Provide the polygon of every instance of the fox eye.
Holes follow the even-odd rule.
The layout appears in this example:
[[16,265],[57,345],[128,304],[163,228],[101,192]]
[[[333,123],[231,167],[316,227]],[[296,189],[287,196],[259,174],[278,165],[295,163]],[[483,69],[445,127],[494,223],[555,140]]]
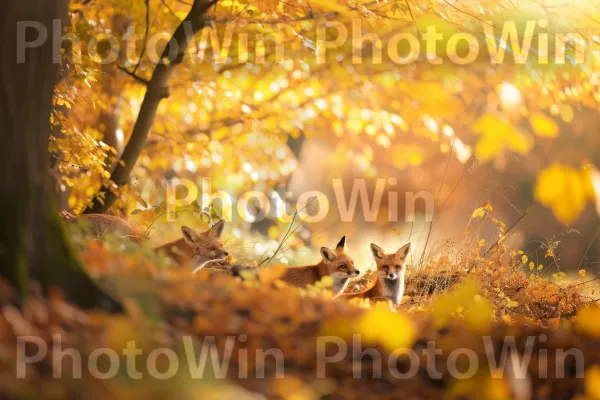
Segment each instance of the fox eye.
[[382,268],[382,269],[387,271],[389,268],[389,266],[388,265],[384,265]]
[[396,265],[396,269],[401,269],[401,266],[400,265]]
[[345,265],[341,265],[340,264],[339,269],[345,269],[348,267]]

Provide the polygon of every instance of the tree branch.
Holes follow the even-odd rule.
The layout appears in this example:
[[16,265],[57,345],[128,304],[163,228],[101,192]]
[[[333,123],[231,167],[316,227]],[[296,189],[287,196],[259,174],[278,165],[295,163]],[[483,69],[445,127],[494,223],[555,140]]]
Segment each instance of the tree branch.
[[146,86],[149,84],[149,81],[141,77],[134,72],[132,72],[121,66],[118,66],[119,70],[120,70],[128,75],[138,82]]
[[132,73],[135,76],[141,64],[143,58],[145,54],[147,46],[147,41],[149,33],[150,23],[150,9],[149,0],[145,0],[146,12],[146,19],[145,32],[143,45],[139,60],[134,69]]
[[[120,187],[126,184],[130,174],[146,142],[147,137],[153,125],[159,105],[164,98],[168,97],[169,89],[169,81],[174,71],[183,60],[190,40],[209,23],[210,19],[207,15],[211,7],[216,4],[219,0],[194,0],[191,9],[186,17],[177,28],[170,39],[161,56],[161,61],[156,67],[150,80],[147,84],[147,89],[129,141],[122,154],[109,180]],[[83,212],[87,214],[96,213],[103,213],[116,201],[116,194],[105,185],[94,198],[91,205]],[[103,201],[102,192],[106,192]]]

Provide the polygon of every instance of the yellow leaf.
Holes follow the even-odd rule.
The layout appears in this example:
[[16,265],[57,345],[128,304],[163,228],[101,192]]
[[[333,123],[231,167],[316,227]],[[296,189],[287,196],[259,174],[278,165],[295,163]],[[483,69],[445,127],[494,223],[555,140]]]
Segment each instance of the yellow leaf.
[[423,149],[417,145],[413,144],[400,144],[392,147],[392,160],[395,166],[401,169],[408,167],[410,165],[417,166],[421,164],[424,158]]
[[529,121],[531,125],[533,130],[538,136],[545,137],[550,137],[554,138],[558,136],[559,129],[558,128],[558,124],[553,120],[542,113],[533,113],[530,117]]
[[475,147],[475,152],[478,158],[483,161],[488,161],[493,159],[506,150],[510,150],[521,154],[525,154],[529,152],[533,145],[532,139],[517,129],[512,123],[493,114],[487,113],[478,120],[472,127],[475,132],[481,136]]
[[593,194],[593,196],[596,200],[596,210],[599,215],[600,215],[600,172],[594,167],[593,166],[590,170],[590,177]]
[[[418,334],[416,326],[409,316],[401,312],[395,313],[390,310],[389,305],[382,301],[356,318],[350,321],[346,319],[337,319],[326,322],[322,331],[323,335],[337,336],[348,340],[352,339],[355,334],[360,335],[361,342],[368,344],[375,345],[379,344],[388,351],[400,351],[412,348]],[[381,327],[385,327],[387,334],[382,334]]]
[[259,273],[259,279],[261,283],[265,284],[269,284],[281,278],[287,269],[285,265],[278,265],[263,269]]
[[485,209],[482,207],[480,207],[473,211],[471,218],[474,219],[481,218],[485,216]]
[[278,238],[281,232],[280,231],[279,227],[275,225],[272,225],[268,230],[268,234],[269,238],[274,239]]
[[145,208],[148,208],[148,206],[146,202],[139,194],[132,192],[131,194],[132,196],[137,202],[139,204]]
[[150,209],[146,210],[141,211],[143,212],[138,213],[136,217],[140,222],[145,223],[151,223],[156,218],[156,214],[154,210],[153,209]]
[[577,219],[585,207],[588,199],[591,195],[590,187],[591,183],[589,171],[574,168],[574,167],[557,164],[553,164],[540,172],[535,190],[535,198],[544,205],[552,208],[554,215],[564,224],[571,224]]
[[334,282],[333,278],[331,276],[327,275],[328,276],[324,276],[319,283],[321,287],[329,288],[333,286]]
[[600,306],[592,306],[583,309],[577,313],[575,324],[576,323],[577,329],[586,334],[596,338],[600,338],[600,325],[598,322],[600,319]]
[[486,388],[486,398],[490,400],[504,400],[512,398],[510,388],[506,381],[503,379],[498,379],[490,378],[487,383]]
[[493,308],[491,304],[485,299],[478,295],[479,290],[479,286],[474,280],[466,280],[451,292],[438,296],[432,301],[432,309],[437,327],[442,327],[447,324],[454,318],[456,314],[463,316],[467,326],[475,332],[484,333],[490,328],[492,320]]
[[[355,326],[355,333],[361,334],[361,338],[365,343],[380,344],[387,350],[392,351],[399,349],[410,349],[414,343],[417,336],[417,331],[415,326],[410,317],[402,313],[392,313],[389,309],[386,303],[381,303],[368,311],[359,318]],[[382,334],[381,329],[384,325],[392,334]]]
[[587,369],[585,373],[585,390],[586,398],[593,400],[600,400],[600,366],[595,365]]

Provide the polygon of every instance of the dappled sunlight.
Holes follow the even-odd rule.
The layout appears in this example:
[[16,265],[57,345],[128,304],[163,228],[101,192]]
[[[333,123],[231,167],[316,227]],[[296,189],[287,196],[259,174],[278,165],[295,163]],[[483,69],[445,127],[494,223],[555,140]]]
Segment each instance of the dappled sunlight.
[[0,101],[2,224],[0,231],[0,398],[268,399],[272,400],[379,399],[551,399],[600,400],[600,135],[600,5],[599,1],[311,0],[20,0],[2,3]]

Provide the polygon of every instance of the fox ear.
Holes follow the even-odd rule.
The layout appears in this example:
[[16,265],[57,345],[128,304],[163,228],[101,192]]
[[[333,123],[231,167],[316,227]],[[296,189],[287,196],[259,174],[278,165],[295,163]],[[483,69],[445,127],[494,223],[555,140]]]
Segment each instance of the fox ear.
[[225,221],[226,220],[222,219],[218,222],[211,228],[209,230],[207,233],[208,236],[214,238],[220,238],[223,232],[225,224]]
[[337,243],[336,250],[344,252],[343,251],[345,250],[346,240],[346,236],[343,236],[338,244]]
[[373,243],[371,243],[370,248],[371,246],[371,250],[374,257],[380,259],[384,258],[385,254],[385,253],[382,248]]
[[336,257],[335,253],[331,250],[326,247],[322,247],[321,250],[321,254],[324,260],[329,261],[333,261]]
[[410,253],[411,247],[411,243],[408,243],[400,249],[398,251],[396,254],[396,258],[401,259],[403,260],[407,258]]
[[192,246],[196,245],[199,241],[200,237],[196,231],[188,227],[184,226],[181,228],[182,234],[184,239],[188,245]]

